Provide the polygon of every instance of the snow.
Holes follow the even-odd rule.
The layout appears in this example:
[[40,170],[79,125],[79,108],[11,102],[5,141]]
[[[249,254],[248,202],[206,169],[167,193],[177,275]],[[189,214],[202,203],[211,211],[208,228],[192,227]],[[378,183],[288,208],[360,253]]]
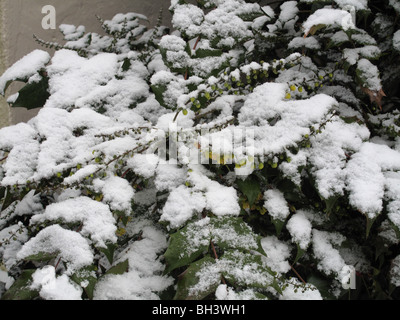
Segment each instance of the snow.
[[378,68],[369,61],[370,60],[364,59],[358,60],[357,69],[362,72],[362,76],[364,77],[366,81],[363,85],[369,89],[373,91],[379,92],[382,88],[381,81],[380,81]]
[[400,154],[387,146],[368,142],[365,142],[359,150],[360,151],[353,155],[346,168],[347,189],[350,193],[349,198],[350,204],[372,219],[376,217],[382,210],[385,191],[385,183],[386,181],[384,173],[386,171],[399,170],[400,166]]
[[340,6],[340,8],[344,9],[345,10],[349,8],[353,8],[356,10],[368,10],[368,4],[367,0],[334,0],[335,3]]
[[203,191],[206,199],[206,208],[218,216],[238,216],[240,212],[240,207],[238,203],[238,198],[237,191],[232,187],[228,187],[220,184],[216,181],[212,180],[200,172],[194,170],[188,174],[188,181],[193,185],[193,189],[196,190]]
[[390,201],[388,205],[387,204],[388,217],[392,223],[394,223],[398,228],[400,225],[400,172],[385,172],[385,199]]
[[198,36],[201,32],[201,25],[204,20],[204,14],[202,10],[196,6],[189,4],[185,4],[179,6],[175,8],[173,17],[171,22],[174,28],[184,31],[187,36],[192,37]]
[[49,265],[39,269],[38,269],[33,273],[32,278],[33,280],[30,288],[34,290],[38,290],[40,297],[46,300],[82,300],[82,289],[76,283],[72,282],[66,274],[57,277],[56,272],[54,267]]
[[175,164],[165,163],[167,162],[163,162],[158,165],[156,171],[155,184],[156,188],[160,191],[168,190],[172,191],[185,182],[187,174],[185,169],[179,167]]
[[263,258],[266,264],[270,267],[272,271],[283,274],[287,273],[291,269],[290,264],[288,260],[291,256],[291,250],[290,246],[286,243],[278,239],[276,236],[272,235],[272,236],[265,237],[261,239],[261,245],[263,249],[267,256]]
[[103,202],[109,204],[111,210],[124,212],[128,216],[131,210],[131,202],[135,192],[134,190],[127,180],[116,176],[112,176],[104,180],[100,179],[96,179],[93,181],[93,185],[96,191],[103,193]]
[[76,271],[85,266],[92,264],[94,257],[91,249],[86,239],[76,232],[65,229],[58,225],[52,225],[42,230],[34,237],[24,244],[20,251],[17,254],[17,258],[21,260],[40,253],[54,254],[57,253],[67,266],[65,273],[67,275],[71,275]]
[[200,271],[195,274],[198,279],[198,282],[189,288],[189,295],[194,296],[202,292],[209,290],[209,288],[220,282],[221,276],[223,274],[234,278],[239,285],[248,285],[257,284],[266,286],[272,283],[274,279],[274,277],[264,269],[262,265],[252,261],[253,255],[234,250],[229,252],[229,259],[224,255],[221,259],[215,260],[215,262],[208,261],[204,263]]
[[269,215],[274,219],[276,220],[285,221],[287,217],[288,217],[290,213],[288,204],[286,201],[282,192],[278,190],[271,189],[264,192],[264,199],[265,201],[264,206],[267,210]]
[[[47,221],[56,221],[60,220],[69,223],[82,223],[82,227],[79,232],[84,236],[88,236],[94,243],[97,247],[106,247],[106,242],[116,242],[117,239],[115,235],[116,229],[115,220],[109,207],[106,205],[86,197],[81,196],[76,198],[70,199],[57,203],[52,204],[46,207],[45,211],[41,214],[34,215],[31,220],[32,225]],[[122,192],[122,190],[112,190],[112,192]],[[111,196],[106,193],[106,198]],[[115,201],[119,199],[111,198]]]
[[9,227],[5,228],[0,231],[0,244],[1,242],[0,251],[0,255],[2,258],[2,262],[7,270],[9,270],[16,264],[17,260],[15,256],[15,252],[17,252],[21,249],[23,244],[28,240],[28,233],[25,227],[19,232],[22,226],[18,225],[14,225]]
[[64,39],[67,41],[72,41],[77,40],[84,35],[85,31],[85,27],[81,25],[77,27],[73,25],[67,24],[63,24],[59,25],[59,27],[60,32],[64,35]]
[[172,191],[169,196],[167,201],[162,211],[161,221],[168,221],[171,228],[177,228],[183,225],[186,221],[190,220],[195,213],[201,213],[206,205],[206,201],[202,193],[198,192],[193,192],[185,186],[180,186]]
[[346,173],[345,166],[346,154],[349,152],[358,152],[365,140],[369,139],[370,133],[367,128],[356,123],[346,124],[339,118],[334,118],[334,121],[328,123],[322,133],[316,136],[312,140],[312,147],[308,155],[308,160],[313,164],[313,174],[315,177],[319,192],[324,199],[328,199],[333,196],[342,195],[346,187]]
[[289,42],[288,47],[290,49],[294,49],[304,47],[310,49],[316,50],[320,49],[320,45],[319,42],[313,37],[311,36],[306,38],[302,37],[298,37],[294,38]]
[[203,246],[208,246],[210,240],[217,244],[222,244],[228,248],[240,248],[244,250],[258,250],[258,243],[256,235],[253,233],[251,228],[236,218],[230,219],[227,217],[222,217],[211,219],[207,217],[194,223],[189,224],[184,236],[190,240],[190,243],[187,249],[187,253],[190,254],[199,250]]
[[284,289],[282,295],[278,298],[281,300],[289,300],[293,301],[298,300],[323,300],[322,296],[318,290],[314,285],[308,284],[307,284],[305,288],[298,280],[293,278],[288,284],[288,286]]
[[146,179],[148,179],[154,176],[155,172],[160,160],[158,156],[154,154],[150,154],[144,153],[146,154],[138,154],[136,155],[132,158],[128,159],[127,164],[128,167],[132,169],[135,173],[141,176]]
[[354,24],[353,19],[351,14],[343,10],[337,9],[324,8],[317,10],[307,18],[303,25],[304,32],[307,36],[313,26],[323,25],[339,27],[346,31],[349,29],[354,29],[356,28]]
[[[200,172],[193,171],[188,174],[188,182],[194,187],[190,188],[184,186],[180,186],[172,190],[162,211],[161,221],[169,221],[171,228],[177,228],[190,219],[191,219],[195,212],[200,213],[207,208],[217,216],[237,216],[240,212],[240,208],[238,204],[238,195],[234,188],[221,185],[217,182],[212,180]],[[172,176],[172,181],[175,179]]]
[[11,66],[8,70],[6,70],[0,78],[0,94],[4,96],[7,87],[9,82],[17,80],[22,81],[27,81],[33,76],[37,74],[38,70],[44,68],[51,58],[49,53],[45,51],[36,49],[22,58]]
[[103,85],[112,79],[118,69],[118,65],[117,56],[113,54],[103,53],[97,55],[89,59],[81,57],[74,51],[63,49],[56,52],[51,60],[51,64],[47,69],[50,78],[49,83],[49,92],[51,95],[46,103],[46,107],[68,109],[74,106],[77,100],[89,94]]
[[[368,60],[362,58],[373,59],[377,57],[381,54],[381,51],[377,46],[373,45],[369,45],[358,48],[343,49],[343,55],[346,60],[349,64],[354,65],[358,62],[362,60],[360,67],[361,68],[365,69],[365,71],[367,71],[369,66],[370,66],[374,69],[370,71],[375,73],[376,76],[377,72],[377,71],[376,67],[371,64]],[[367,60],[369,64],[366,62]]]
[[399,13],[400,13],[400,4],[395,0],[389,0],[389,4]]
[[400,51],[400,30],[399,30],[395,32],[393,36],[393,46],[396,50]]
[[220,284],[216,290],[215,295],[217,300],[230,300],[228,301],[237,300],[242,300],[240,301],[247,300],[245,301],[252,300],[260,300],[257,296],[256,291],[251,289],[247,289],[243,291],[239,292],[234,292],[236,291],[232,288],[224,284]]
[[392,262],[392,267],[390,271],[390,281],[394,286],[399,287],[400,285],[400,255],[399,255],[395,257]]
[[288,220],[286,227],[290,234],[293,242],[297,243],[302,250],[306,250],[309,245],[311,241],[312,227],[311,223],[303,211],[299,210]]
[[164,265],[160,260],[160,254],[164,252],[167,246],[166,235],[160,230],[154,227],[151,221],[143,219],[133,222],[129,227],[127,231],[133,235],[142,230],[142,240],[134,242],[127,247],[124,251],[120,253],[120,260],[116,259],[115,264],[128,259],[129,265],[129,270],[125,273],[121,275],[107,275],[100,280],[95,289],[94,296],[94,300],[160,300],[158,294],[172,285],[174,280],[170,277],[161,275],[164,269]]
[[342,270],[346,265],[344,260],[337,249],[334,247],[341,244],[345,240],[344,236],[338,233],[333,232],[321,231],[313,228],[312,233],[312,244],[314,255],[319,261],[317,265],[318,270],[323,272],[328,275],[334,274],[335,276],[339,275]]
[[290,20],[295,19],[299,10],[297,7],[297,1],[285,1],[280,7],[281,11],[278,19],[283,22],[286,22]]
[[[333,106],[337,103],[335,99],[323,94],[319,94],[305,100],[286,100],[285,95],[289,89],[287,84],[281,83],[266,83],[255,88],[254,92],[248,96],[240,112],[238,117],[240,125],[254,130],[254,137],[253,141],[246,141],[246,145],[254,148],[254,156],[261,155],[285,153],[286,149],[297,144],[306,134],[310,134],[309,127],[323,120]],[[271,121],[277,119],[277,122]]]

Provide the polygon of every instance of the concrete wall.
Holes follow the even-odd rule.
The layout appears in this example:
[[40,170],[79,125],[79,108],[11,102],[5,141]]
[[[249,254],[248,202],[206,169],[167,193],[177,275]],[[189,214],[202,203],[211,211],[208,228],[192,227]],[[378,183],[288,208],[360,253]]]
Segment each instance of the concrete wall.
[[[0,0],[2,20],[0,24],[0,65],[0,75],[7,68],[34,49],[44,49],[33,40],[33,34],[46,41],[62,41],[62,36],[58,30],[43,30],[42,25],[42,20],[45,15],[41,13],[44,5],[53,5],[56,10],[56,23],[57,27],[61,24],[85,25],[87,31],[102,32],[100,25],[96,18],[96,14],[105,19],[110,19],[117,13],[135,12],[145,14],[149,19],[152,27],[157,21],[161,7],[164,15],[163,25],[169,25],[171,18],[169,11],[170,0],[49,0]],[[10,110],[4,98],[0,97],[0,128],[7,125],[29,120],[38,110],[27,111],[17,108]],[[20,86],[15,85],[9,88],[8,93],[16,92]]]

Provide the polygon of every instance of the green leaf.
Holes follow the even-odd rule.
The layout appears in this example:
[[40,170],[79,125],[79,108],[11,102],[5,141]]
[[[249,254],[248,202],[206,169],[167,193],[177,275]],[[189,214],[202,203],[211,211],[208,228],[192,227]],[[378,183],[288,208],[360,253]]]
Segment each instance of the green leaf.
[[215,260],[208,256],[207,256],[191,264],[188,268],[178,280],[176,294],[173,300],[201,300],[214,292],[217,288],[221,282],[221,275],[218,273],[213,276],[214,277],[209,277],[208,285],[204,286],[200,289],[195,291],[191,290],[194,286],[198,284],[200,280],[199,275],[200,271],[209,272],[208,267],[212,266],[215,262]]
[[[255,250],[265,253],[262,249],[260,250],[260,245],[259,245],[261,237],[255,234],[252,230],[250,226],[239,217],[223,217],[219,218],[212,218],[210,224],[212,227],[211,231],[213,243],[224,250],[228,249],[251,250]],[[253,241],[254,245],[251,244]]]
[[281,289],[277,283],[276,274],[262,262],[262,256],[256,254],[243,252],[236,250],[227,250],[221,258],[223,267],[224,269],[222,274],[227,281],[236,285],[255,288],[266,289],[270,287],[274,288],[277,292],[281,293]]
[[108,260],[110,264],[113,264],[114,254],[115,250],[117,246],[116,244],[110,243],[108,245],[107,243],[107,248],[98,248],[99,250],[100,251],[104,253]]
[[285,224],[285,221],[277,219],[271,218],[271,221],[275,227],[277,237],[278,236],[281,234],[282,229]]
[[371,230],[372,226],[376,219],[376,217],[371,219],[368,215],[365,215],[367,220],[366,227],[366,238],[370,237],[369,236],[369,234]]
[[82,286],[86,281],[87,285],[83,287],[84,290],[89,299],[92,300],[95,286],[98,280],[96,276],[96,267],[94,266],[88,266],[81,269],[71,276],[71,280],[78,284],[78,285]]
[[48,91],[48,87],[49,87],[48,83],[49,79],[47,77],[43,77],[39,82],[33,82],[28,84],[21,89],[18,93],[18,98],[10,105],[13,107],[20,107],[25,108],[29,110],[37,108],[43,107],[50,95]]
[[255,19],[263,15],[263,12],[259,11],[260,12],[252,12],[240,14],[237,16],[240,18],[244,21],[248,21],[251,22]]
[[129,69],[131,66],[131,62],[129,58],[125,58],[123,63],[121,67],[124,72],[129,70]]
[[336,195],[337,196],[333,196],[327,199],[324,199],[326,210],[328,216],[333,212],[337,202],[340,198],[340,196]]
[[4,200],[0,211],[4,211],[6,209],[16,200],[11,191],[10,192],[11,188],[9,187],[8,187],[5,189],[7,190],[2,192],[6,192]]
[[341,116],[343,117],[339,117],[347,124],[356,123],[360,123],[361,121],[357,116],[345,117]]
[[181,230],[170,236],[170,243],[167,250],[164,255],[167,266],[163,274],[167,274],[177,268],[185,266],[189,264],[199,257],[202,253],[208,249],[210,239],[201,242],[199,246],[193,250],[191,248],[191,239],[188,230],[191,226],[189,225]]
[[218,50],[210,49],[203,49],[199,48],[201,49],[197,49],[195,53],[195,57],[193,58],[203,58],[210,57],[221,56],[223,52],[221,51],[223,50],[216,49]]
[[236,183],[238,186],[240,191],[247,197],[250,207],[254,204],[260,193],[261,192],[260,185],[259,181],[252,176],[251,176],[245,180],[238,179],[237,178]]
[[163,107],[169,108],[171,107],[167,106],[164,100],[164,96],[163,95],[164,93],[167,89],[166,85],[151,85],[151,89],[154,94],[156,99]]
[[7,188],[5,187],[0,187],[0,199],[1,199],[5,196]]
[[301,260],[301,256],[302,258],[305,252],[306,251],[302,249],[299,245],[298,243],[297,245],[297,253],[295,258],[292,264],[293,265],[295,265],[299,260],[300,258]]
[[317,24],[319,25],[315,25],[310,28],[309,33],[309,34],[313,35],[318,31],[326,27],[326,25],[324,24]]
[[32,274],[37,270],[33,269],[24,270],[20,276],[5,293],[1,296],[1,300],[33,300],[39,296],[39,292],[36,290],[32,290],[30,287],[32,280]]
[[220,249],[226,250],[231,249],[237,249],[245,251],[255,250],[265,255],[261,245],[261,237],[253,232],[250,226],[238,217],[211,217],[208,222],[204,220],[196,222],[190,223],[184,228],[171,235],[170,239],[170,243],[168,248],[164,255],[167,265],[165,270],[165,274],[169,273],[175,269],[189,264],[199,258],[203,253],[208,251],[211,242]]
[[107,274],[112,274],[119,275],[123,274],[129,270],[129,261],[128,259],[110,268],[106,273]]
[[314,274],[311,274],[309,278],[307,279],[307,283],[314,285],[317,288],[324,300],[331,300],[336,299],[330,292],[331,287],[330,286],[330,282],[327,280],[319,277]]
[[59,254],[58,250],[57,252],[40,252],[36,254],[28,256],[29,257],[24,258],[25,261],[40,262],[46,262],[56,258]]

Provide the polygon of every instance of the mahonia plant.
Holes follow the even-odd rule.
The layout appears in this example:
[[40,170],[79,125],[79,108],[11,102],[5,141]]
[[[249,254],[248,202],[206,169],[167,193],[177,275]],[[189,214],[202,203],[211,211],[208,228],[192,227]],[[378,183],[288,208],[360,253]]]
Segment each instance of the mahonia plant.
[[27,122],[0,129],[0,244],[2,299],[229,299],[398,299],[400,294],[400,116],[399,111],[400,7],[397,1],[337,0],[278,1],[270,6],[242,0],[171,0],[172,32],[162,26],[161,17],[153,30],[146,27],[146,17],[137,13],[118,14],[111,20],[100,19],[105,35],[86,33],[84,26],[60,25],[66,44],[51,43],[35,38],[39,44],[57,49],[53,57],[43,50],[35,50],[17,62],[0,77],[0,93],[4,95],[11,81],[23,81],[27,85],[7,99],[12,107],[41,108],[37,116]]

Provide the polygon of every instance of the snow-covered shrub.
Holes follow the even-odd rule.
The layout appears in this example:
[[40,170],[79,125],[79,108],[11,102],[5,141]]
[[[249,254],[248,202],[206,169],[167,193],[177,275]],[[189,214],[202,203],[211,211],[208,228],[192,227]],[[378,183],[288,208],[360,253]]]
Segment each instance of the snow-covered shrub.
[[308,0],[286,1],[274,8],[238,0],[198,0],[197,5],[181,0],[171,0],[173,32],[169,34],[161,23],[149,31],[142,23],[147,18],[135,13],[118,14],[111,20],[100,20],[106,35],[87,33],[83,26],[60,25],[60,30],[65,36],[65,44],[38,42],[57,49],[53,57],[42,50],[36,50],[16,63],[0,77],[0,93],[4,93],[10,81],[26,81],[26,87],[8,99],[12,106],[42,109],[30,122],[0,129],[0,243],[2,299],[283,299],[399,298],[400,169],[399,60],[399,7],[396,1],[389,0],[379,7],[366,0],[338,1]]

